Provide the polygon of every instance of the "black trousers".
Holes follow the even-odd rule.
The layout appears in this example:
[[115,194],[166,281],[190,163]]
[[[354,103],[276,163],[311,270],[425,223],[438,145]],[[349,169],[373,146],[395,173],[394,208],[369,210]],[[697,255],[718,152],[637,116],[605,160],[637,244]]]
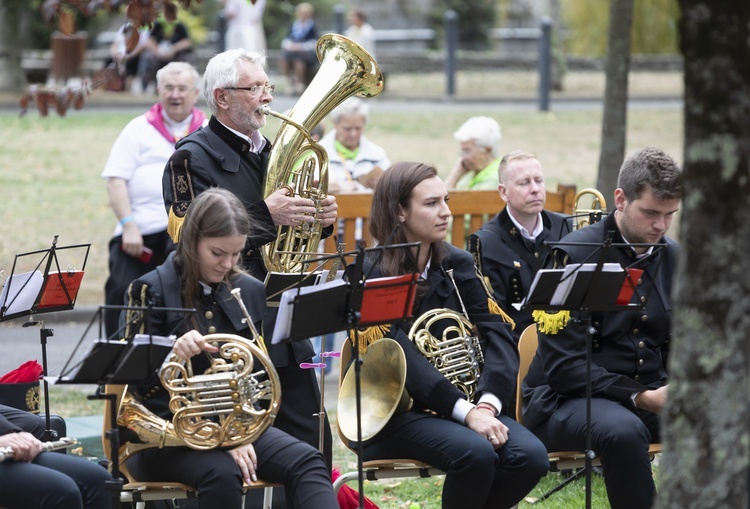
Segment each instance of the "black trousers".
[[[120,306],[125,305],[124,299],[127,289],[131,282],[162,264],[174,246],[168,233],[164,231],[143,236],[144,245],[154,251],[151,260],[147,263],[128,255],[121,249],[122,243],[122,236],[117,236],[111,239],[109,246],[109,276],[105,284],[105,304]],[[105,331],[108,338],[112,337],[118,331],[119,319],[121,310],[117,309],[104,311]]]
[[[111,493],[105,483],[111,477],[108,471],[97,464],[81,458],[52,452],[42,452],[31,463],[8,460],[0,463],[0,505],[8,509],[75,509],[79,508],[96,509],[111,508]],[[0,413],[10,421],[42,441],[45,434],[45,420],[40,416],[0,404]]]
[[[160,449],[148,449],[133,456],[126,463],[132,476],[141,481],[167,481],[180,482],[194,487],[199,491],[198,508],[205,509],[240,507],[243,483],[239,468],[227,451],[217,449],[200,451],[182,447],[167,447]],[[303,509],[339,509],[322,453],[314,448],[271,426],[253,443],[258,459],[257,477],[266,481],[283,484],[286,489],[288,507]]]
[[[659,419],[655,413],[641,411],[636,413],[614,401],[593,397],[591,405],[592,450],[600,457],[609,501],[612,509],[648,509],[652,507],[656,492],[648,453],[649,443],[659,441]],[[550,451],[571,450],[586,450],[586,400],[582,398],[567,401],[544,423],[533,431]]]
[[408,458],[422,461],[446,472],[442,496],[442,509],[499,509],[512,507],[531,491],[541,477],[545,476],[549,468],[547,452],[543,445],[532,433],[509,417],[502,415],[498,419],[509,428],[509,440],[501,449],[495,450],[488,440],[469,428],[453,420],[423,413],[411,411],[394,417],[380,433],[363,445],[363,460]]

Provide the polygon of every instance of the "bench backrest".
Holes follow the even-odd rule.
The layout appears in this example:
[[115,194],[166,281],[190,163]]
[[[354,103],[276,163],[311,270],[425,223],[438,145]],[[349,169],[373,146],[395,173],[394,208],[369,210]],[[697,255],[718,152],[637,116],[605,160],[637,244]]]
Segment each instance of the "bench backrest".
[[[479,228],[502,209],[505,205],[496,190],[479,191],[465,190],[460,191],[454,190],[450,192],[450,207],[453,218],[449,238],[454,246],[465,249],[468,236]],[[343,222],[343,240],[346,250],[352,250],[356,248],[357,221],[361,219],[361,234],[368,247],[374,246],[369,231],[369,218],[372,196],[372,192],[358,192],[337,194],[338,216]],[[566,185],[558,185],[557,191],[547,190],[546,210],[572,214],[576,191],[576,186]],[[325,253],[334,253],[336,249],[336,236],[324,240]]]

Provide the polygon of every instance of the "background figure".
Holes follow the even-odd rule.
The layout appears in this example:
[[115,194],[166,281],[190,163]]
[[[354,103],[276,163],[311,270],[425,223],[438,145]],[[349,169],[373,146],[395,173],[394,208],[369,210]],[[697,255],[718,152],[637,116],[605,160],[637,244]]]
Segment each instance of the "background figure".
[[56,452],[42,452],[42,442],[34,435],[45,429],[44,417],[0,405],[0,447],[11,447],[14,452],[13,458],[0,463],[0,504],[7,509],[106,509],[112,507],[112,496],[106,482],[112,478],[108,471],[97,464],[82,458]]
[[[372,204],[370,229],[374,240],[380,245],[421,242],[420,248],[383,250],[365,261],[365,274],[372,278],[414,273],[420,274],[413,314],[416,319],[436,309],[447,308],[466,317],[476,327],[484,362],[471,400],[422,355],[407,335],[414,320],[393,324],[385,335],[398,341],[406,357],[406,389],[413,399],[413,409],[394,415],[381,431],[363,443],[363,460],[410,458],[425,462],[446,472],[442,495],[442,508],[450,509],[510,508],[524,497],[547,472],[549,465],[546,451],[540,441],[503,411],[511,404],[518,364],[518,355],[506,318],[490,309],[490,299],[480,279],[470,254],[445,242],[451,212],[447,204],[448,191],[434,168],[423,163],[396,163],[383,174],[375,189]],[[428,331],[439,339],[447,327],[456,326],[453,319],[442,319]],[[379,342],[370,330],[361,336]]]
[[110,48],[111,59],[105,65],[105,67],[113,63],[119,76],[122,81],[120,91],[132,91],[136,93],[140,93],[142,84],[138,76],[139,69],[139,63],[141,54],[146,47],[149,36],[149,29],[145,27],[138,28],[138,42],[136,46],[132,51],[128,52],[126,45],[132,30],[136,30],[129,22],[125,22],[118,30]]
[[329,192],[344,192],[373,189],[383,170],[390,166],[390,162],[384,150],[366,138],[364,132],[370,107],[359,98],[350,98],[330,113],[334,129],[326,134],[320,142],[327,152],[329,159]]
[[243,48],[249,51],[266,52],[266,39],[263,24],[263,17],[266,4],[266,0],[257,0],[253,2],[249,0],[225,0],[223,12],[227,23],[225,38],[225,49]]
[[314,18],[314,8],[310,3],[302,2],[296,6],[295,11],[296,18],[292,25],[288,36],[282,41],[281,46],[284,51],[284,56],[281,62],[281,72],[288,78],[291,94],[301,94],[312,79],[312,71],[318,64],[316,49],[318,36]]
[[[580,312],[570,311],[570,318],[561,330],[546,327],[546,314],[540,316],[538,349],[522,386],[524,423],[551,450],[586,450],[587,344],[593,347],[591,363],[591,428],[592,450],[600,457],[610,505],[614,509],[647,509],[653,506],[655,487],[648,450],[650,442],[659,442],[660,414],[666,401],[668,388],[667,359],[671,331],[672,311],[671,293],[678,254],[678,244],[665,235],[681,202],[681,171],[673,159],[657,148],[646,148],[627,158],[621,167],[614,196],[615,210],[599,222],[574,231],[562,239],[565,243],[550,252],[550,264],[561,265],[598,259],[601,247],[609,238],[613,244],[601,261],[642,270],[635,296],[648,296],[643,308],[602,312],[592,311],[590,324],[576,320]],[[635,247],[631,244],[659,244]]]
[[[278,225],[295,226],[316,220],[321,222],[324,237],[331,235],[337,207],[334,195],[322,200],[317,209],[312,199],[287,195],[287,190],[281,188],[264,198],[263,185],[272,148],[270,141],[258,131],[267,123],[261,108],[272,101],[272,88],[264,68],[265,56],[238,48],[218,54],[209,61],[204,74],[203,94],[213,115],[207,125],[179,141],[164,170],[163,184],[164,202],[170,215],[169,223],[170,232],[178,236],[179,224],[189,204],[209,188],[218,187],[230,190],[240,199],[248,212],[258,226],[247,240],[241,256],[242,268],[263,282],[267,273],[260,248],[276,238]],[[318,446],[318,417],[320,395],[314,371],[300,368],[299,363],[309,362],[314,354],[310,340],[268,345],[269,354],[280,376],[284,401],[274,426],[314,446]],[[268,308],[264,323],[264,337],[272,338],[276,308]],[[325,421],[326,457],[331,462],[332,440],[329,423]]]
[[[106,179],[110,205],[118,220],[109,248],[109,277],[105,285],[105,304],[110,305],[122,305],[126,288],[131,281],[164,262],[172,244],[167,233],[167,216],[164,206],[161,183],[165,164],[173,152],[175,142],[204,123],[205,115],[195,107],[199,91],[199,74],[189,63],[175,62],[167,65],[156,73],[158,101],[147,112],[128,123],[114,143],[102,175]],[[105,310],[105,325],[107,336],[111,337],[117,331],[119,310]]]
[[376,43],[375,32],[372,26],[367,22],[365,13],[360,9],[355,9],[349,12],[348,18],[350,25],[345,31],[344,35],[358,43],[376,60]]
[[[185,218],[180,241],[165,263],[133,283],[129,289],[130,306],[154,304],[156,310],[148,314],[147,332],[159,335],[178,335],[172,351],[184,359],[190,359],[195,374],[203,374],[210,365],[210,354],[218,353],[218,347],[205,342],[204,334],[213,333],[238,335],[251,340],[255,339],[241,306],[229,292],[239,287],[242,300],[257,330],[261,330],[260,318],[265,307],[265,290],[262,283],[242,271],[238,264],[248,236],[252,234],[257,225],[252,223],[241,201],[228,190],[216,188],[205,191],[192,202]],[[187,484],[199,490],[198,505],[199,509],[241,508],[243,482],[250,484],[258,479],[283,484],[291,495],[286,499],[290,507],[301,509],[335,509],[337,505],[330,478],[330,472],[320,451],[272,426],[267,428],[250,444],[204,450],[177,446],[146,449],[127,459],[127,466],[132,476],[141,481],[172,481]],[[173,416],[169,409],[170,393],[162,387],[158,374],[154,373],[152,381],[145,386],[129,386],[148,409],[163,419],[171,421]],[[195,308],[197,313],[166,312],[158,308]]]
[[504,209],[468,239],[468,249],[474,256],[475,262],[489,284],[495,299],[515,322],[514,335],[516,341],[525,328],[533,322],[530,310],[520,310],[512,305],[519,304],[526,296],[536,273],[541,268],[550,248],[544,243],[557,241],[564,235],[570,232],[570,226],[564,215],[544,210],[546,199],[545,179],[541,164],[534,154],[519,149],[504,156],[499,165],[499,194],[506,205]]
[[195,59],[194,50],[187,26],[181,21],[170,22],[160,19],[155,22],[141,56],[139,73],[142,77],[142,90],[147,91],[149,85],[155,78],[157,71],[168,63],[174,61],[194,63]]
[[472,189],[495,190],[498,185],[497,169],[500,161],[499,156],[499,151],[501,139],[501,132],[499,124],[493,119],[488,117],[479,116],[470,118],[454,133],[454,137],[460,144],[460,156],[446,179],[446,186],[450,189]]

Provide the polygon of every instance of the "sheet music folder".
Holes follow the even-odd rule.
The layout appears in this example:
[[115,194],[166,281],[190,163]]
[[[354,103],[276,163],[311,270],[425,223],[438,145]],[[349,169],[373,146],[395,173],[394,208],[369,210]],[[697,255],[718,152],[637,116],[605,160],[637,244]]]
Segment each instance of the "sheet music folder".
[[[640,279],[644,271],[631,265],[626,267],[617,262],[599,263],[571,263],[564,268],[554,269],[543,269],[537,272],[533,281],[528,295],[521,304],[513,304],[517,309],[566,310],[616,311],[631,307],[643,308],[649,295],[639,290]],[[665,244],[610,244],[605,249],[616,247],[647,247],[652,249],[650,256],[658,256]],[[657,263],[655,272],[659,270],[662,261],[661,257]],[[566,245],[562,241],[550,245]],[[599,253],[604,246],[598,245]]]
[[46,277],[38,270],[22,273],[11,275],[6,282],[0,294],[0,305],[2,309],[0,320],[6,320],[24,316],[35,313],[69,310],[73,309],[83,277],[85,271],[79,270],[49,272]]
[[143,383],[151,377],[162,364],[171,351],[175,340],[175,336],[153,336],[146,334],[136,334],[132,341],[97,339],[92,341],[81,362],[75,365],[68,373],[64,373],[57,379],[57,383],[84,384],[102,384],[109,383],[114,384]]
[[291,341],[346,330],[351,324],[349,314],[350,310],[360,311],[359,326],[369,326],[400,321],[411,315],[414,300],[418,274],[407,274],[399,276],[371,279],[364,282],[361,294],[361,303],[356,303],[352,285],[344,280],[338,279],[318,285],[285,291],[282,295],[272,341],[274,345],[284,341]]

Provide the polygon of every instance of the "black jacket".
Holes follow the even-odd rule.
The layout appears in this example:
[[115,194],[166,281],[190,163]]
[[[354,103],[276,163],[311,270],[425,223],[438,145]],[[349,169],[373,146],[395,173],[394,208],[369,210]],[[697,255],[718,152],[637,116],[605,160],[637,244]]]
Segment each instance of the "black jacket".
[[554,242],[570,232],[570,225],[565,216],[554,212],[542,211],[543,229],[532,246],[521,235],[505,208],[480,229],[471,235],[468,240],[468,249],[472,254],[481,273],[488,279],[495,299],[501,307],[515,322],[514,334],[516,339],[524,329],[533,322],[530,310],[521,310],[514,308],[512,304],[519,304],[526,296],[536,273],[542,266],[550,248],[545,242]]

